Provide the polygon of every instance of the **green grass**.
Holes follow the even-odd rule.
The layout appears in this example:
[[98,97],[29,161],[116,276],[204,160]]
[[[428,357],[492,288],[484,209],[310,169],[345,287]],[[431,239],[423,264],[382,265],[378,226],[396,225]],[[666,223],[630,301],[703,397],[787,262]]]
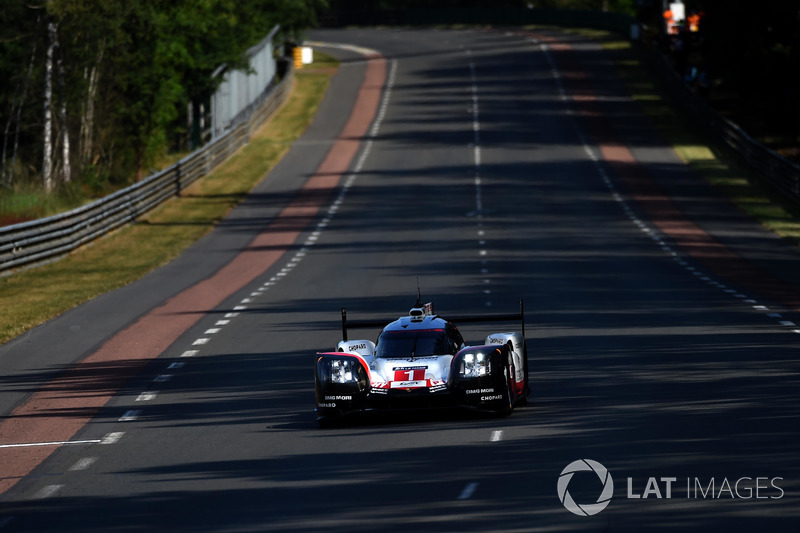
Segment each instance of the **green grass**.
[[5,225],[52,215],[80,206],[82,202],[62,194],[46,194],[40,189],[29,186],[18,186],[12,189],[0,189],[0,225]]
[[[130,283],[174,258],[190,245],[211,230],[263,177],[285,154],[293,140],[299,137],[311,122],[328,85],[332,73],[331,69],[315,69],[313,64],[296,73],[294,87],[286,104],[263,126],[253,136],[249,144],[209,175],[194,184],[179,198],[173,198],[135,223],[125,227],[78,250],[60,261],[0,278],[0,343],[4,343],[37,325],[99,295]],[[324,66],[329,67],[335,64],[331,58],[322,56]]]

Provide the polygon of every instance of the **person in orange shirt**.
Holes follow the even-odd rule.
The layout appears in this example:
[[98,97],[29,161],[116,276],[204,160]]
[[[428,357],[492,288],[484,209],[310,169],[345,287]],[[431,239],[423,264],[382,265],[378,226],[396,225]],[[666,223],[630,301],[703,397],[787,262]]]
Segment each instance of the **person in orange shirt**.
[[673,18],[673,14],[671,10],[667,10],[662,14],[666,24],[667,34],[669,35],[677,33],[676,28],[675,22]]

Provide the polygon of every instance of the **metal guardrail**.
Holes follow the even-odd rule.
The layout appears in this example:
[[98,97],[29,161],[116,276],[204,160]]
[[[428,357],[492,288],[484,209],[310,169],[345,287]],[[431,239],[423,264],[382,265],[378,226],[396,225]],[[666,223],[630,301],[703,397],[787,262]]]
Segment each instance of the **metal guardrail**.
[[251,135],[285,100],[289,92],[294,74],[290,67],[283,79],[279,83],[269,86],[248,108],[241,112],[228,130],[210,143],[192,153],[173,165],[131,186],[81,207],[58,215],[0,228],[0,276],[18,269],[28,268],[57,260],[82,245],[134,220],[171,197],[176,196],[190,184],[207,174],[249,141]]
[[793,203],[800,204],[800,167],[754,139],[737,125],[724,117],[715,110],[688,85],[683,80],[663,53],[654,50],[652,54],[656,65],[666,83],[675,96],[694,118],[697,125],[704,129],[726,147],[759,177]]

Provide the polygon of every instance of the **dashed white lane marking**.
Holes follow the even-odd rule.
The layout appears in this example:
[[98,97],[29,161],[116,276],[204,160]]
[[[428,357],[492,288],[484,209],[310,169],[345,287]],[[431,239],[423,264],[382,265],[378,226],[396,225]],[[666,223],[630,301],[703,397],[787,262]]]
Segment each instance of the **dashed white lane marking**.
[[158,391],[146,391],[139,394],[135,400],[137,402],[145,402],[154,400],[158,395]]
[[[476,65],[473,61],[469,65],[470,76],[471,106],[473,138],[471,144],[473,156],[474,177],[473,181],[475,192],[475,211],[471,213],[476,217],[478,229],[477,231],[479,248],[478,253],[481,258],[488,257],[489,253],[486,247],[485,231],[483,227],[483,182],[481,174],[482,159],[480,134],[481,130],[480,113],[480,103]],[[487,298],[492,292],[484,289],[483,293],[487,296],[485,304],[489,308],[493,303]],[[482,267],[481,274],[488,274],[488,269]],[[472,54],[471,50],[466,50],[467,56]],[[482,260],[481,265],[486,265],[486,261]],[[490,281],[485,279],[485,284]]]
[[100,442],[101,445],[109,445],[117,443],[124,435],[124,432],[111,432],[106,435]]
[[783,326],[795,326],[796,324],[794,322],[790,321],[780,321],[779,324]]
[[501,430],[495,430],[497,431],[492,431],[490,438],[490,442],[497,442],[502,440],[503,436],[503,431]]
[[62,441],[45,442],[27,443],[22,443],[6,444],[0,445],[0,449],[11,448],[36,447],[57,446],[73,445],[92,444],[101,443],[102,440],[94,439],[92,440]]
[[199,350],[187,350],[182,353],[180,357],[193,357],[197,355],[198,351]]
[[156,382],[166,382],[172,379],[173,375],[171,374],[162,374],[155,377],[153,381]]
[[129,410],[122,414],[124,415],[117,420],[120,422],[128,422],[133,421],[137,421],[142,412],[141,410]]
[[208,338],[197,338],[192,344],[193,346],[197,346],[204,345],[208,343],[210,339]]
[[458,500],[465,500],[471,498],[477,488],[479,484],[476,482],[472,482],[467,485],[458,496]]
[[46,486],[33,495],[32,499],[37,500],[45,499],[53,496],[65,485],[59,484],[55,484]]
[[172,362],[168,367],[168,369],[179,369],[184,367],[185,365],[185,363],[181,362]]
[[217,333],[222,329],[218,327],[214,327],[216,328],[211,328],[207,329],[204,333],[204,335],[212,335]]
[[82,471],[87,469],[93,465],[97,461],[98,457],[86,457],[78,460],[73,466],[68,469],[71,471]]

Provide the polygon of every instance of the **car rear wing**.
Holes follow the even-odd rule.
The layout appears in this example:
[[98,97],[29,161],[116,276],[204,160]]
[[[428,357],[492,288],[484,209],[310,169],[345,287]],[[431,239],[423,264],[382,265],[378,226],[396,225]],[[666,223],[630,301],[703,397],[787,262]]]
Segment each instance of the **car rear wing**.
[[[465,323],[476,323],[503,322],[519,320],[521,327],[521,333],[525,338],[524,301],[520,297],[519,304],[519,313],[497,314],[473,315],[440,317],[459,325]],[[378,327],[382,328],[397,319],[396,317],[382,320],[368,320],[348,321],[347,317],[346,308],[342,306],[341,310],[342,328],[342,341],[348,341],[348,328],[367,328]]]

